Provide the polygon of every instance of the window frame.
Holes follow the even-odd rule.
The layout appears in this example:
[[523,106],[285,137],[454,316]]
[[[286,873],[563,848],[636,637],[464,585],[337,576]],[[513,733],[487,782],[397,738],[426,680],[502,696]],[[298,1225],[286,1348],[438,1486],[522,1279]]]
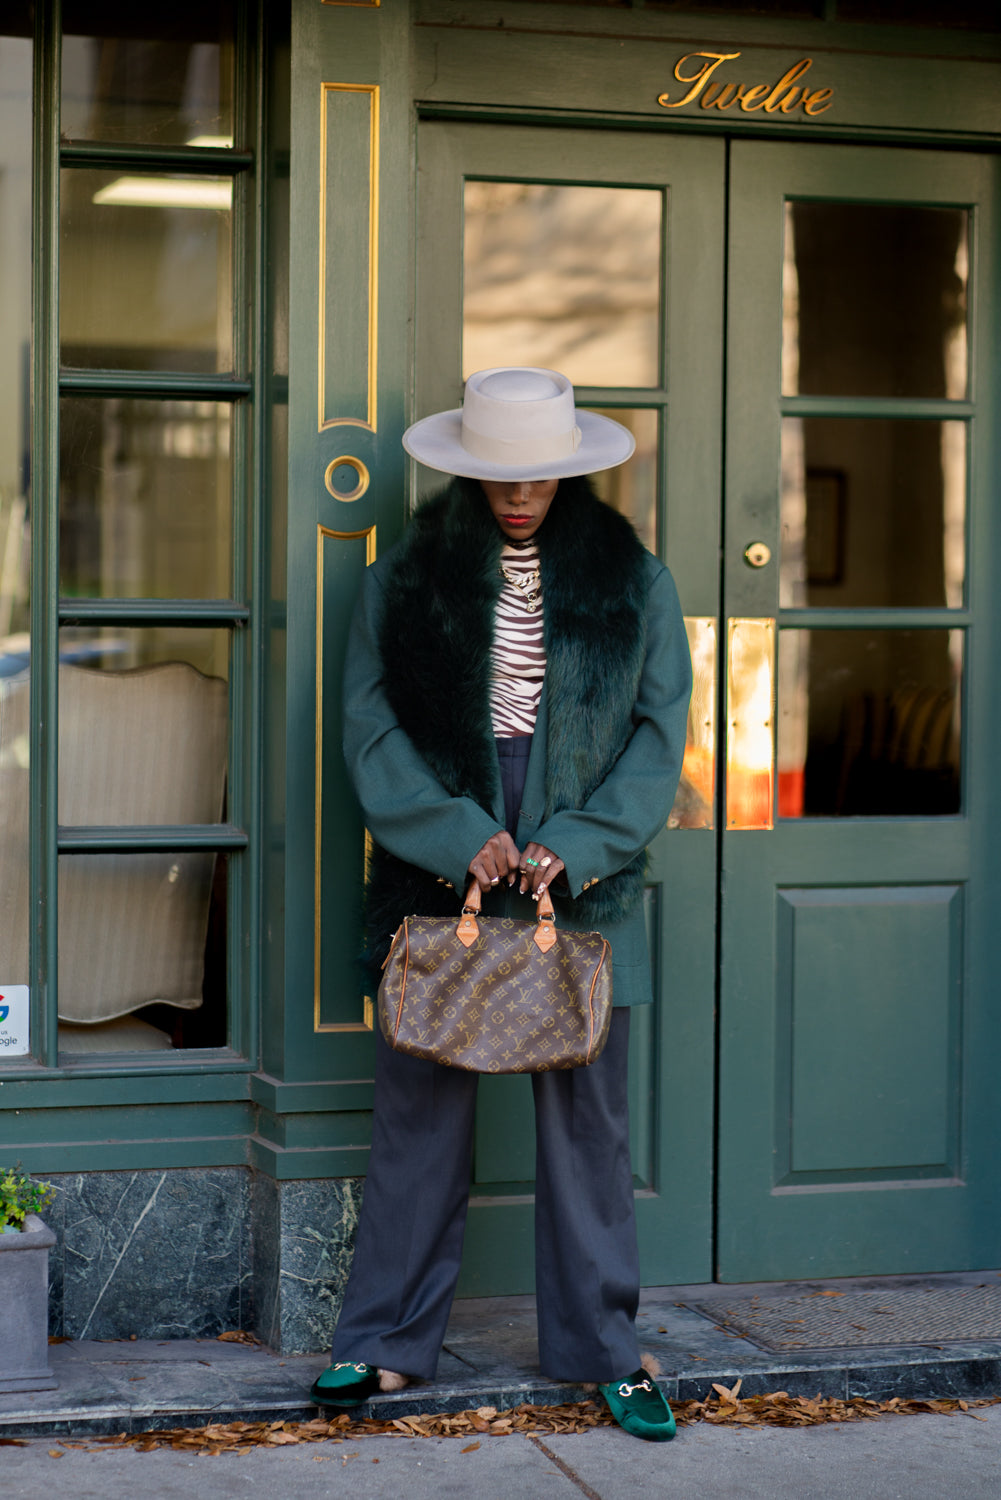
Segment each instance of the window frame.
[[[255,373],[266,369],[269,351],[264,305],[267,191],[265,118],[262,52],[264,19],[261,0],[244,0],[236,6],[234,48],[233,148],[60,142],[61,0],[36,6],[33,60],[32,496],[29,799],[29,975],[31,1055],[3,1065],[3,1075],[11,1078],[254,1070],[259,1052],[261,751],[264,716],[262,642],[266,580],[261,493],[269,455],[269,410],[257,393]],[[64,368],[60,365],[59,252],[61,171],[77,168],[169,170],[233,179],[232,268],[233,372],[214,375]],[[60,399],[66,396],[114,396],[221,401],[232,406],[231,597],[227,599],[78,599],[59,596],[59,515]],[[58,825],[58,671],[60,627],[70,624],[226,628],[229,633],[229,719],[226,823],[198,826],[87,828]],[[58,859],[76,854],[204,850],[227,855],[226,1045],[155,1054],[127,1053],[60,1058],[58,1047]]]

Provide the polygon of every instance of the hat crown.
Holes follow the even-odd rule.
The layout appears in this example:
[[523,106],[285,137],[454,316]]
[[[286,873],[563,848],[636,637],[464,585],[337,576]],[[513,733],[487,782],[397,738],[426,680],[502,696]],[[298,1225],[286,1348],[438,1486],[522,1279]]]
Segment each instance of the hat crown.
[[461,422],[461,441],[464,448],[476,457],[506,464],[545,462],[572,455],[581,437],[576,418],[572,383],[559,373],[532,367],[502,367],[475,373],[466,382]]
[[480,392],[497,401],[523,402],[545,400],[561,394],[561,387],[552,377],[538,369],[525,367],[500,369],[489,375],[478,384]]

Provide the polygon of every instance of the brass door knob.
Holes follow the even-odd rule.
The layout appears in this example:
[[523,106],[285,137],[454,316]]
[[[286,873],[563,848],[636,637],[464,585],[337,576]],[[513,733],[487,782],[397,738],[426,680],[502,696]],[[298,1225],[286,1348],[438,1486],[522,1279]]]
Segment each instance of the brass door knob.
[[749,544],[744,551],[744,558],[748,565],[754,568],[760,568],[766,566],[771,559],[771,548],[765,543],[758,540]]

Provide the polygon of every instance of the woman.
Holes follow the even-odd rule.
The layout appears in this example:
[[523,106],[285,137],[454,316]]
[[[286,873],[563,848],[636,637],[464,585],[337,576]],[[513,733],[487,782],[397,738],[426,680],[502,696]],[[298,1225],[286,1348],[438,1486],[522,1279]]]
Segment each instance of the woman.
[[[540,1363],[550,1377],[599,1384],[619,1424],[640,1436],[661,1440],[674,1434],[670,1409],[641,1366],[634,1325],[639,1277],[628,1139],[627,1055],[630,1006],[652,1000],[642,905],[646,845],[666,822],[681,769],[691,680],[687,642],[673,581],[622,517],[598,500],[583,475],[625,462],[634,440],[619,423],[575,408],[570,380],[550,370],[510,368],[479,372],[467,380],[463,408],[424,419],[406,432],[403,446],[419,461],[457,477],[418,511],[401,542],[367,573],[347,653],[345,755],[374,843],[368,890],[369,954],[377,969],[404,914],[452,915],[471,877],[484,893],[483,911],[525,917],[548,886],[562,926],[601,930],[612,946],[614,1011],[606,1050],[588,1068],[533,1074],[537,1129],[536,1258]],[[457,1278],[469,1185],[477,1076],[396,1053],[378,1036],[372,1150],[355,1253],[329,1367],[312,1389],[317,1404],[347,1408],[370,1394],[434,1375]]]

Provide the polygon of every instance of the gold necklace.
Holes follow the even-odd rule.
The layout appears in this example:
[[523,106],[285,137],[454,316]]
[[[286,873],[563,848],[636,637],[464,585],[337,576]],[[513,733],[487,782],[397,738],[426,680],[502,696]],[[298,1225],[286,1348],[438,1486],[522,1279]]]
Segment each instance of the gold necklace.
[[522,593],[525,599],[525,605],[527,612],[535,612],[538,607],[541,590],[541,574],[540,569],[536,569],[521,578],[509,572],[502,562],[499,566],[500,572],[507,582]]

